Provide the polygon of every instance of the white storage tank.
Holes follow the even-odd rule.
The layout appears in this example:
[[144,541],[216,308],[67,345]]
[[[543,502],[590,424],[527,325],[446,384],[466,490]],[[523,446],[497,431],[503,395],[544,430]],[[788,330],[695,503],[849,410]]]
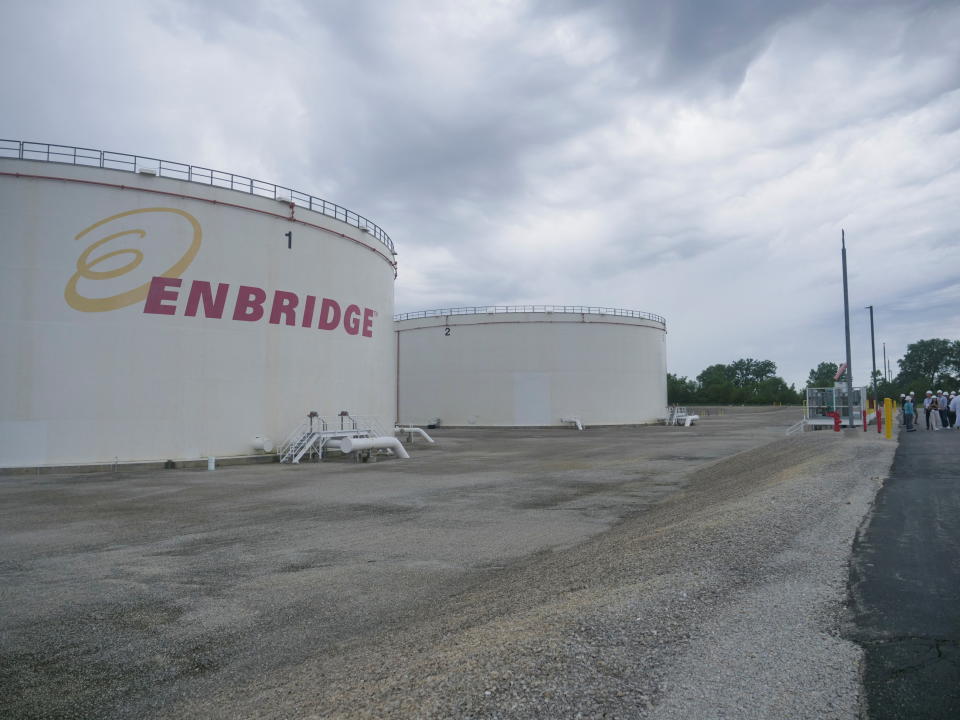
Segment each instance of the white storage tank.
[[398,418],[402,424],[423,425],[439,420],[445,426],[554,426],[576,419],[585,425],[635,424],[651,423],[664,416],[666,403],[666,327],[663,317],[641,311],[579,306],[521,306],[460,308],[415,312],[396,316],[398,375]]
[[119,153],[0,140],[0,335],[0,467],[239,456],[277,445],[313,410],[334,417],[341,411],[378,418],[387,427],[395,417],[395,345],[392,327],[395,263],[392,241],[377,225],[342,207],[286,188],[227,173]]

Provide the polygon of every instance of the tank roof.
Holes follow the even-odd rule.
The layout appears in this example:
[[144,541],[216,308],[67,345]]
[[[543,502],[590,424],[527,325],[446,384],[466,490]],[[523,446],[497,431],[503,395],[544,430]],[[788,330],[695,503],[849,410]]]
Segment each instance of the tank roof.
[[390,236],[371,220],[334,203],[297,190],[247,177],[213,169],[144,156],[88,148],[27,141],[0,139],[0,158],[27,160],[92,167],[153,175],[237,191],[291,203],[352,225],[372,235],[392,253],[396,255],[394,244]]

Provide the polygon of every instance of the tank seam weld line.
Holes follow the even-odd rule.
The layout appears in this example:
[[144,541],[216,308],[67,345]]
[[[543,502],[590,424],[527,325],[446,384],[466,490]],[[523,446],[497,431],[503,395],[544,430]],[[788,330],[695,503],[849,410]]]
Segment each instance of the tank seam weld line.
[[[0,172],[0,176],[16,177],[88,184],[124,190],[131,190],[185,199],[189,199],[253,212],[305,225],[342,238],[350,241],[376,254],[396,270],[397,263],[386,258],[379,250],[345,234],[299,219],[280,214],[232,203],[219,201],[185,194],[146,188],[97,181],[20,173]],[[228,189],[215,186],[210,186],[219,189]]]

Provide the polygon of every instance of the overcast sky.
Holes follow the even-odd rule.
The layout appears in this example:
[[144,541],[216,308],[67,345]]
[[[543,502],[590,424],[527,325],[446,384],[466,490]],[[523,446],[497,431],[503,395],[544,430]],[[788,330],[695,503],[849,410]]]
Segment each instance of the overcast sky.
[[802,383],[812,366],[844,358],[840,241],[841,227],[847,235],[855,381],[867,381],[870,362],[868,304],[876,307],[878,367],[881,340],[895,361],[912,340],[960,335],[960,3],[911,0],[804,3],[784,0],[575,2],[571,0],[345,0],[1,0],[0,59],[5,70],[0,97],[0,137],[94,147],[204,165],[302,189],[369,216],[390,234],[399,248],[396,311],[492,304],[585,304],[645,310],[667,318],[669,371],[692,377],[709,365],[747,357],[773,360],[788,382]]

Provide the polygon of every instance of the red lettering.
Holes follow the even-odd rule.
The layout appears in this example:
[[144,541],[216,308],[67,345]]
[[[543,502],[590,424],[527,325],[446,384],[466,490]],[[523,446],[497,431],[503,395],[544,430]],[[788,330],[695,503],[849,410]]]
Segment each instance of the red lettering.
[[266,298],[266,291],[256,287],[241,285],[238,290],[238,295],[233,315],[233,320],[248,321],[256,321],[261,319],[264,313],[263,304]]
[[374,313],[374,310],[370,308],[365,308],[363,314],[363,318],[362,335],[365,337],[372,337],[372,329]]
[[351,304],[347,308],[344,314],[344,328],[347,333],[351,335],[357,335],[360,329],[360,322],[359,318],[360,314],[360,308],[356,305]]
[[302,322],[302,327],[310,327],[312,323],[314,310],[315,310],[316,297],[307,294]]
[[285,319],[285,324],[289,326],[295,325],[295,308],[297,307],[299,299],[295,293],[284,291],[275,291],[269,320],[270,324],[279,324],[281,314]]
[[167,288],[179,288],[183,281],[179,278],[170,278],[155,276],[151,280],[143,311],[144,313],[174,315],[176,311],[176,306],[163,304],[167,301],[177,302],[178,296],[178,291]]
[[337,302],[328,298],[323,298],[321,306],[318,328],[324,330],[330,330],[336,328],[339,323],[341,314],[341,308]]
[[217,289],[215,298],[213,294],[211,282],[197,280],[192,283],[186,304],[185,315],[191,317],[196,316],[199,307],[202,302],[204,318],[222,318],[227,296],[229,285],[225,283],[219,283]]
[[[297,309],[302,308],[301,327],[311,327],[315,321],[320,330],[333,330],[342,325],[344,332],[354,336],[373,337],[374,323],[377,313],[374,309],[353,304],[347,305],[345,309],[334,299],[324,297],[318,303],[318,297],[313,295],[301,296],[294,292],[275,290],[269,308],[269,323],[275,325],[297,326]],[[185,317],[223,318],[231,286],[227,283],[217,283],[215,290],[211,281],[193,280],[183,310]],[[147,314],[176,315],[183,279],[157,276],[151,279],[143,310]],[[267,291],[255,286],[239,285],[232,316],[234,321],[255,322],[264,319],[267,314]]]

